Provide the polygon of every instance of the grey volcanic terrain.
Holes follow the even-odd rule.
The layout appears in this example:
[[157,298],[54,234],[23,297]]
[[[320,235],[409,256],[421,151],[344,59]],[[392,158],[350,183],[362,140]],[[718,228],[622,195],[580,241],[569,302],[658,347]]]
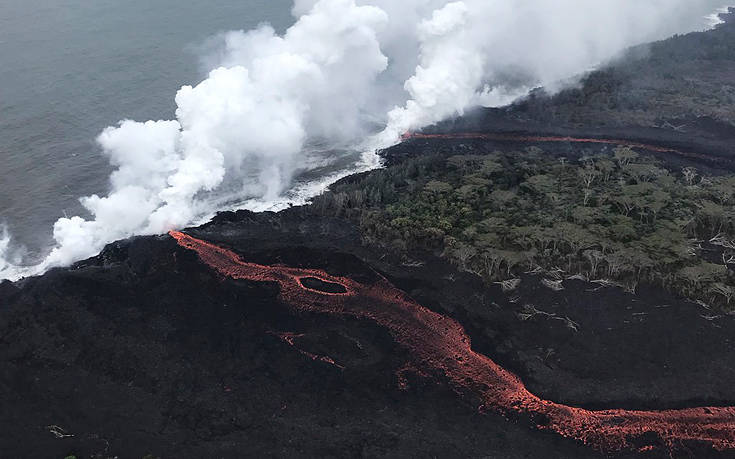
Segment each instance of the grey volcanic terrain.
[[735,22],[709,32],[686,35],[655,44],[587,76],[579,86],[551,97],[540,91],[506,109],[477,111],[426,130],[383,152],[387,168],[343,179],[312,204],[275,213],[223,212],[208,224],[171,235],[135,238],[108,245],[99,256],[34,278],[0,284],[0,456],[10,458],[229,457],[735,457],[735,353],[733,223],[735,111]]

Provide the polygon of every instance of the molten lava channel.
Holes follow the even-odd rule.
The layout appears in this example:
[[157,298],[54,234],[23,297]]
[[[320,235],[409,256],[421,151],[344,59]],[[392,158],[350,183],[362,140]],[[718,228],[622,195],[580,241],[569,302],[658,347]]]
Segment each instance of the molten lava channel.
[[716,163],[733,163],[733,159],[698,153],[685,152],[672,148],[649,144],[619,139],[589,138],[562,136],[532,136],[492,133],[466,133],[432,134],[415,133],[407,132],[400,137],[402,141],[414,139],[475,140],[488,140],[506,142],[541,143],[571,143],[617,145],[622,145],[658,153],[666,153],[697,160],[704,160]]
[[[398,343],[406,348],[414,359],[413,365],[430,373],[443,374],[451,385],[460,392],[474,394],[482,400],[481,410],[495,410],[504,414],[516,413],[530,415],[539,429],[552,431],[600,450],[611,451],[637,447],[642,451],[662,446],[673,450],[677,444],[687,441],[705,441],[717,450],[735,449],[735,407],[706,407],[674,410],[648,411],[616,409],[593,411],[544,400],[529,392],[519,378],[487,357],[472,350],[469,337],[458,322],[421,306],[383,278],[368,286],[345,277],[332,276],[320,270],[261,265],[245,262],[232,251],[179,232],[170,232],[180,246],[196,252],[201,261],[224,276],[260,282],[276,282],[280,287],[280,300],[298,310],[337,315],[346,315],[372,321],[387,329]],[[301,278],[316,278],[325,283],[342,285],[345,293],[335,294],[307,288],[301,282]],[[293,335],[283,335],[283,340],[293,345]]]

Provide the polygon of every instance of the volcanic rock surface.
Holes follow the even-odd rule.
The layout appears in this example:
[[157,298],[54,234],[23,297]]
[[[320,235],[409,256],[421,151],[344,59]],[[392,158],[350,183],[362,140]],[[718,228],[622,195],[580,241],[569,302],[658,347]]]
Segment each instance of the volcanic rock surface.
[[[169,236],[138,238],[110,245],[99,257],[15,284],[1,283],[0,344],[2,417],[0,447],[10,457],[96,456],[225,457],[258,456],[539,457],[596,457],[600,455],[702,456],[731,457],[727,408],[690,410],[692,427],[710,419],[717,443],[697,440],[697,428],[637,429],[614,437],[615,442],[560,433],[552,416],[511,406],[493,406],[475,381],[458,379],[440,362],[422,357],[388,325],[359,314],[336,314],[318,308],[315,299],[358,293],[351,286],[387,283],[408,301],[465,329],[478,359],[491,359],[512,381],[514,372],[533,396],[560,404],[592,410],[665,410],[732,405],[735,362],[732,341],[735,325],[730,318],[705,319],[699,307],[653,289],[632,296],[616,288],[593,291],[589,284],[573,280],[566,290],[551,294],[530,277],[521,295],[575,321],[580,329],[574,333],[561,321],[541,318],[522,322],[504,306],[511,298],[429,254],[414,254],[423,262],[407,265],[393,254],[362,246],[357,228],[345,220],[315,216],[307,206],[276,214],[224,213],[205,226],[187,231],[195,239],[233,250],[238,260],[295,272],[299,277],[293,291],[310,291],[312,308],[297,307],[276,278],[236,276],[218,270]],[[627,425],[621,416],[595,427]],[[374,308],[392,308],[391,304],[362,298]]]
[[[365,243],[355,222],[324,215],[308,206],[276,213],[223,213],[204,226],[157,237],[140,237],[111,244],[96,258],[15,283],[0,282],[0,458],[129,457],[194,458],[207,457],[734,457],[735,321],[653,287],[642,285],[636,294],[575,280],[564,281],[565,290],[549,291],[534,274],[524,275],[520,291],[508,294],[430,253],[403,254]],[[628,112],[610,103],[584,123],[572,120],[577,94],[559,99],[533,99],[509,109],[480,111],[417,134],[384,153],[388,166],[431,149],[506,149],[541,144],[547,152],[571,157],[585,154],[579,143],[614,147],[619,142],[640,144],[673,167],[692,165],[711,171],[733,170],[735,129],[728,120],[697,115],[700,105],[660,127],[635,121]],[[519,321],[518,306],[531,303],[543,311]],[[708,36],[727,41],[734,30],[731,23]],[[617,87],[653,89],[640,83]],[[717,87],[721,81],[707,81],[706,88]],[[695,34],[680,41],[707,39]]]

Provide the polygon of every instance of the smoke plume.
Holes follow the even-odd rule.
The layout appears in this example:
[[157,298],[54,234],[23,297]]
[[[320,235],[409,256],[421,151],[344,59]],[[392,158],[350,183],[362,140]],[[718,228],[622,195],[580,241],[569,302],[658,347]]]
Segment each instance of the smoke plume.
[[[467,107],[505,105],[538,85],[555,89],[560,83],[610,59],[625,47],[713,25],[710,14],[724,4],[714,0],[470,0],[296,0],[292,11],[296,22],[281,36],[266,24],[252,31],[233,31],[217,37],[218,48],[205,59],[213,69],[205,80],[195,86],[183,86],[176,95],[176,119],[141,122],[126,120],[104,130],[97,139],[116,171],[111,175],[109,194],[80,198],[89,217],[60,218],[53,227],[54,246],[41,264],[24,268],[8,260],[10,237],[4,233],[0,239],[0,278],[15,279],[96,255],[107,243],[134,235],[155,234],[190,225],[235,202],[250,202],[251,207],[267,207],[273,203],[302,202],[338,176],[378,165],[373,150],[398,142],[401,134],[462,113]],[[340,152],[359,148],[368,150],[359,161],[357,156],[329,174],[298,181],[299,175],[334,163]]]

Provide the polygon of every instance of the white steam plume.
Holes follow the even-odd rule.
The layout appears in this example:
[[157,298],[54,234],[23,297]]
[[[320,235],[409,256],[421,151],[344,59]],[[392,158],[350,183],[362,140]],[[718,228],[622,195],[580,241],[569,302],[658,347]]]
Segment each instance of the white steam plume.
[[24,268],[8,261],[9,236],[0,237],[0,278],[17,279],[95,255],[108,243],[134,235],[153,234],[188,225],[232,202],[232,197],[253,198],[260,208],[269,202],[293,200],[294,192],[313,193],[324,188],[324,182],[358,168],[354,161],[323,179],[294,185],[294,175],[317,164],[309,148],[334,145],[385,147],[397,142],[401,134],[461,113],[472,105],[503,106],[535,86],[551,87],[613,57],[627,46],[709,26],[714,22],[706,16],[725,4],[718,0],[471,0],[296,0],[292,11],[297,21],[281,37],[267,24],[249,32],[230,32],[219,37],[220,50],[208,60],[217,67],[196,87],[183,86],[176,96],[176,120],[139,122],[127,120],[104,130],[97,140],[117,170],[110,176],[110,194],[80,199],[92,218],[60,218],[53,227],[55,246],[41,264]]
[[12,266],[8,260],[10,258],[9,255],[10,236],[5,225],[0,225],[0,273],[8,272],[12,267]]
[[535,87],[544,86],[552,91],[558,89],[560,83],[613,57],[627,47],[685,32],[704,29],[714,26],[711,13],[718,6],[722,12],[723,2],[700,0],[514,0],[466,0],[449,2],[418,24],[417,31],[421,52],[416,72],[405,82],[405,88],[411,97],[404,105],[388,113],[388,126],[381,136],[381,141],[388,142],[409,130],[417,129],[449,117],[462,114],[465,108],[475,105],[494,106],[505,105]]

